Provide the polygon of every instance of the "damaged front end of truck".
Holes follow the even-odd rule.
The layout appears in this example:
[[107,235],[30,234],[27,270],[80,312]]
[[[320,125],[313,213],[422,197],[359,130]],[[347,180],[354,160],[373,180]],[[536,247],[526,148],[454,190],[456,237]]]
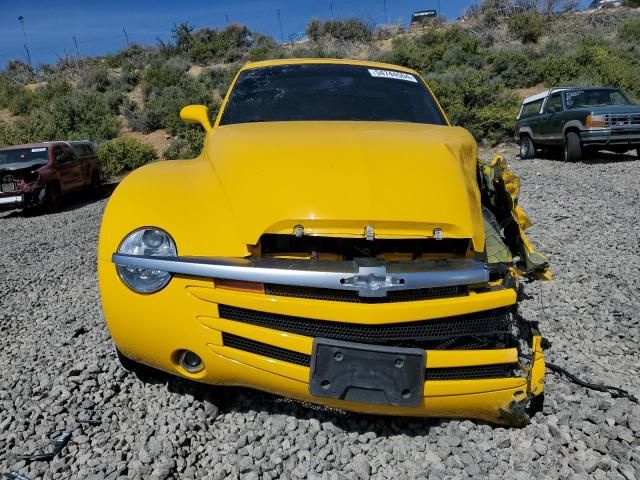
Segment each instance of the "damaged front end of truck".
[[[100,237],[98,270],[105,317],[121,358],[148,365],[183,377],[210,384],[243,386],[347,411],[400,416],[469,418],[509,425],[523,425],[542,405],[544,381],[543,340],[537,326],[517,313],[522,279],[551,279],[548,262],[531,247],[524,231],[531,225],[518,202],[519,181],[501,157],[478,163],[476,142],[465,129],[450,126],[417,74],[409,69],[348,61],[281,60],[245,66],[231,90],[238,89],[237,106],[225,106],[212,128],[203,105],[184,108],[183,118],[200,122],[207,132],[202,156],[190,161],[157,162],[131,173],[114,192],[105,211]],[[389,120],[379,108],[347,118],[318,119],[312,115],[334,115],[325,103],[305,94],[301,98],[313,105],[303,115],[294,100],[274,99],[268,84],[283,89],[283,99],[306,81],[329,100],[348,89],[355,98],[361,91],[381,97],[392,111],[397,104],[379,93],[388,86],[388,97],[401,100],[413,91],[432,108],[432,119]],[[188,197],[170,195],[176,182],[191,185]],[[341,89],[327,89],[328,80],[344,79]],[[406,107],[394,110],[401,119],[406,112],[424,112]],[[259,110],[277,100],[279,108]],[[293,118],[280,118],[293,107]]]

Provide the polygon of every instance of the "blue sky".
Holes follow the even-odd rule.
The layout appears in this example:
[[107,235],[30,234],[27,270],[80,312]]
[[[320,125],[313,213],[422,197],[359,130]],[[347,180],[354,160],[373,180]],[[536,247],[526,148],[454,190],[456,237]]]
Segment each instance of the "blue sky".
[[[78,0],[0,0],[0,67],[13,58],[25,59],[22,33],[18,18],[23,15],[28,44],[34,64],[55,62],[60,55],[76,53],[73,37],[75,35],[81,55],[106,53],[118,50],[126,45],[123,27],[127,31],[130,41],[145,44],[155,43],[157,37],[168,38],[173,24],[187,21],[196,26],[224,27],[227,15],[231,21],[242,23],[253,29],[271,35],[279,41],[280,35],[276,10],[280,9],[285,38],[291,33],[303,31],[310,17],[331,18],[331,4],[334,16],[341,17],[356,15],[380,23],[385,22],[384,0],[224,0],[108,0],[104,1]],[[410,11],[437,8],[438,0],[386,0],[387,12],[390,19],[408,22]],[[457,17],[471,1],[467,0],[440,0],[443,14],[451,19]]]
[[[25,60],[24,41],[18,17],[23,15],[28,43],[34,65],[56,62],[59,57],[76,54],[73,36],[77,39],[80,55],[93,55],[113,52],[127,45],[122,28],[127,30],[130,41],[145,44],[154,44],[157,37],[168,39],[173,24],[187,21],[196,26],[224,27],[227,17],[233,22],[243,23],[252,29],[271,35],[280,41],[280,33],[276,10],[280,10],[285,38],[291,33],[303,31],[310,17],[331,18],[331,8],[335,17],[358,16],[376,23],[385,23],[385,7],[390,20],[408,23],[411,10],[437,9],[438,0],[356,0],[198,0],[108,0],[104,1],[82,0],[0,0],[0,67],[13,57]],[[458,17],[471,2],[470,0],[440,0],[443,15],[451,19]]]

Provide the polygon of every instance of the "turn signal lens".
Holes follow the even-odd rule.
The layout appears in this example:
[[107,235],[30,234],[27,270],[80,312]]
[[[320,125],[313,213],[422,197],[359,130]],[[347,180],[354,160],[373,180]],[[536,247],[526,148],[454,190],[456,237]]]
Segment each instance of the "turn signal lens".
[[586,122],[586,126],[589,128],[596,127],[605,127],[606,125],[606,120],[604,115],[589,115],[587,118]]

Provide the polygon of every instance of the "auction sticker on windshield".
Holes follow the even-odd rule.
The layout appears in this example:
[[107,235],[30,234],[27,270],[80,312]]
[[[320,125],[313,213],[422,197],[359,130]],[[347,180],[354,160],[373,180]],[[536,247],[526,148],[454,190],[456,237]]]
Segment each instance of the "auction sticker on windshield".
[[385,78],[398,79],[417,83],[417,79],[413,75],[406,73],[388,70],[368,69],[371,76],[381,78]]

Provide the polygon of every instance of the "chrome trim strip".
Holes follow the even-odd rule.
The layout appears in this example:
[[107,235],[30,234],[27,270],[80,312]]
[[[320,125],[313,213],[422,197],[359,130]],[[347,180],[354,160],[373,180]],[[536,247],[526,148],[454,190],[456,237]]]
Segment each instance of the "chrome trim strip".
[[377,258],[361,258],[350,261],[317,261],[259,258],[179,257],[159,257],[126,255],[114,253],[111,260],[117,265],[166,271],[174,274],[242,281],[343,290],[357,290],[360,296],[386,296],[387,290],[408,290],[485,283],[490,279],[486,263],[469,259],[433,260],[422,260],[385,263]]

